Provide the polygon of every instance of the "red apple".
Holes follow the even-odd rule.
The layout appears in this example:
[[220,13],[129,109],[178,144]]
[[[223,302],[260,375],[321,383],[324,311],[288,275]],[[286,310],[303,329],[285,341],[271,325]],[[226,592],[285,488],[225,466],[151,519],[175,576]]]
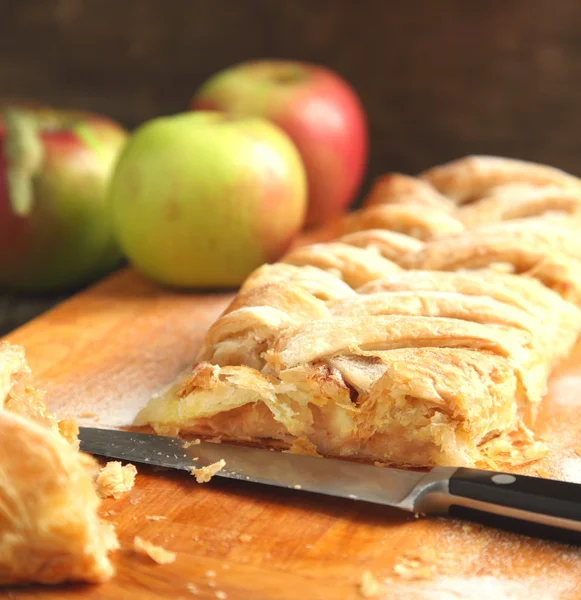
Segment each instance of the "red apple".
[[265,60],[239,64],[218,73],[208,80],[195,94],[190,108],[196,110],[219,110],[242,116],[253,115],[267,118],[282,128],[297,146],[306,168],[309,199],[307,224],[312,225],[333,219],[343,212],[352,201],[360,186],[366,164],[368,147],[366,120],[361,104],[351,87],[335,73],[324,67],[294,61]]
[[108,271],[120,261],[121,255],[114,235],[106,202],[107,188],[113,167],[126,138],[126,132],[116,123],[104,117],[81,111],[62,111],[46,108],[5,107],[0,113],[0,285],[15,290],[45,291],[71,288],[84,283]]

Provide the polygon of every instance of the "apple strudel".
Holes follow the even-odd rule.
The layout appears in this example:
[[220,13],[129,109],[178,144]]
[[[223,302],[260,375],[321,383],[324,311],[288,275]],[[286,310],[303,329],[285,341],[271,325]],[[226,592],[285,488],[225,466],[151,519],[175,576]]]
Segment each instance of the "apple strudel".
[[295,248],[275,264],[262,266],[247,279],[239,294],[209,330],[193,371],[141,410],[135,424],[148,424],[159,433],[206,435],[292,449],[308,448],[321,454],[417,467],[441,464],[495,466],[517,464],[543,456],[544,448],[530,432],[552,368],[570,352],[581,331],[581,247],[576,236],[581,180],[551,167],[496,157],[470,157],[429,170],[415,178],[397,174],[382,177],[363,208],[345,219],[342,235],[336,241]]

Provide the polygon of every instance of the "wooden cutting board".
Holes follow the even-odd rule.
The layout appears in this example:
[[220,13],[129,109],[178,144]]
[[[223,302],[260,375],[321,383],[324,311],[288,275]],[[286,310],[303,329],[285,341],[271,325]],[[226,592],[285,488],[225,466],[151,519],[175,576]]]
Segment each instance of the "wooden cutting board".
[[[444,519],[420,519],[378,506],[217,479],[198,485],[190,475],[140,468],[135,488],[122,499],[104,501],[100,512],[117,526],[123,549],[114,555],[118,575],[104,585],[73,585],[54,588],[35,587],[6,590],[6,598],[122,600],[165,598],[252,600],[321,599],[355,599],[365,597],[360,586],[364,572],[369,571],[382,585],[376,597],[393,600],[491,599],[581,599],[581,549]],[[25,347],[39,384],[48,390],[48,402],[53,410],[80,416],[83,423],[122,424],[130,422],[137,409],[193,361],[206,329],[228,302],[231,295],[175,293],[157,287],[127,269],[67,301],[6,337]],[[552,447],[551,457],[527,469],[542,476],[581,482],[581,345],[552,381],[550,394],[544,404],[539,428]],[[136,534],[177,553],[177,562],[162,567],[133,554],[130,547]],[[401,576],[402,566],[422,578],[409,580]]]

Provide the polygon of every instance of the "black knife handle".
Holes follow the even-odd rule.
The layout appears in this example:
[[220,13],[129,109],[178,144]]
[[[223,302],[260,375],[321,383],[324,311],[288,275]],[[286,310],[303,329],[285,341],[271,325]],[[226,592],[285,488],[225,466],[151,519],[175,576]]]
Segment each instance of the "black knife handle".
[[459,468],[449,477],[448,490],[448,513],[453,516],[475,520],[491,525],[515,530],[532,535],[561,538],[558,532],[568,531],[567,541],[581,541],[581,486],[577,484],[512,474],[492,472],[466,468]]

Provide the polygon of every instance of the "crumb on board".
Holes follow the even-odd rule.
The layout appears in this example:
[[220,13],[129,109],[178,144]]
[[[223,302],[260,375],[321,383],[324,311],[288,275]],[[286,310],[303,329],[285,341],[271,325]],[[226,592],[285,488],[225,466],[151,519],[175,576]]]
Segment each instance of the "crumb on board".
[[299,484],[295,484],[294,483],[293,488],[298,490],[302,489],[302,486]]
[[373,598],[379,595],[381,591],[381,586],[379,582],[375,577],[369,570],[365,570],[362,574],[358,586],[360,595],[364,598]]
[[205,483],[210,481],[214,475],[224,468],[225,464],[226,464],[224,458],[214,463],[205,467],[198,468],[192,467],[191,470],[191,474],[195,476],[197,483]]
[[206,572],[205,575],[210,578],[212,577],[216,577],[216,572],[212,570],[210,570]]
[[201,440],[199,439],[195,439],[193,440],[185,441],[182,447],[185,449],[195,445],[199,445],[201,442]]
[[132,464],[128,464],[124,466],[118,461],[111,461],[99,470],[96,481],[98,494],[103,498],[110,497],[117,499],[133,488],[137,471],[136,467]]
[[446,573],[452,567],[456,564],[454,555],[450,553],[438,552],[433,548],[426,546],[413,551],[407,552],[397,560],[393,568],[393,572],[402,579],[411,580],[428,580],[432,579],[437,575]]
[[199,591],[195,583],[189,583],[185,585],[187,586],[186,587],[190,593],[194,595],[198,595]]
[[542,467],[537,467],[536,469],[536,473],[538,477],[546,479],[550,479],[551,477],[550,473],[547,470]]
[[226,600],[228,596],[227,596],[226,592],[225,592],[221,590],[216,590],[215,593],[216,598],[219,600]]
[[92,418],[97,417],[97,414],[93,412],[83,412],[78,415],[79,418]]
[[251,535],[246,533],[242,533],[239,537],[239,541],[243,543],[247,543],[251,541],[253,539]]
[[169,564],[174,562],[176,558],[176,554],[152,543],[138,536],[135,536],[133,546],[135,552],[150,557],[155,562],[159,564]]
[[146,515],[145,519],[152,521],[157,521],[166,520],[167,518],[166,516],[158,515]]

